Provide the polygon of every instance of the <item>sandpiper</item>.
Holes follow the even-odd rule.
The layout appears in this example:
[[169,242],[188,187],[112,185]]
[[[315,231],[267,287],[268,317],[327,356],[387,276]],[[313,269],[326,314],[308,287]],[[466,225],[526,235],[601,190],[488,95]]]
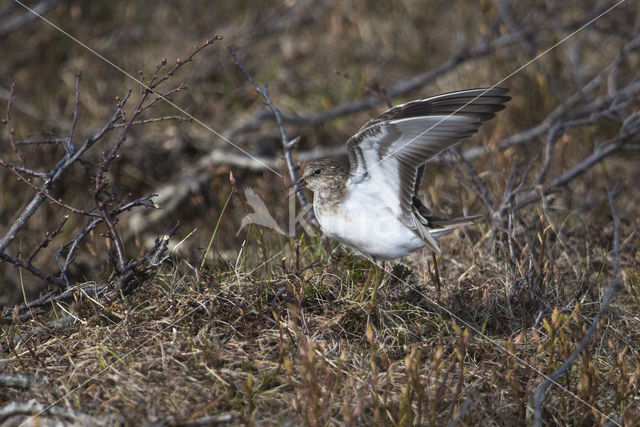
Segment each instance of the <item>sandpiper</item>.
[[418,198],[417,193],[427,162],[435,155],[477,132],[482,123],[494,117],[511,98],[506,95],[508,89],[496,87],[458,91],[409,102],[392,108],[366,123],[347,143],[350,166],[348,171],[339,163],[330,159],[312,160],[304,167],[302,177],[297,181],[296,192],[306,187],[313,191],[313,209],[324,235],[335,239],[354,252],[381,260],[397,259],[426,246],[439,254],[440,250],[437,239],[462,226],[470,224],[477,216],[443,220],[434,217]]

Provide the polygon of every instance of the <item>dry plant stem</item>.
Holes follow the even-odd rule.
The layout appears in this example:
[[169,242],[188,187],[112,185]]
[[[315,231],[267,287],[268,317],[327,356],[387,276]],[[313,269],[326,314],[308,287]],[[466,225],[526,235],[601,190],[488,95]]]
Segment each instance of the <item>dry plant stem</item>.
[[144,89],[134,109],[134,110],[123,129],[121,134],[117,141],[111,149],[108,155],[105,156],[102,163],[98,169],[95,179],[95,187],[94,192],[97,209],[101,212],[101,216],[108,228],[115,248],[116,253],[117,267],[119,272],[123,271],[127,263],[124,247],[120,235],[116,229],[114,220],[109,213],[108,206],[108,201],[103,196],[106,185],[104,174],[108,169],[111,162],[115,159],[117,152],[124,141],[134,119],[140,112],[140,108],[150,92]]
[[590,342],[602,318],[608,310],[611,302],[615,296],[622,288],[623,282],[619,276],[620,272],[620,252],[619,229],[619,218],[615,210],[614,200],[616,188],[608,192],[608,198],[614,225],[613,248],[615,259],[614,270],[608,287],[601,301],[600,308],[593,321],[580,342],[566,361],[552,373],[546,377],[544,381],[536,388],[533,398],[533,425],[537,427],[543,425],[543,421],[542,406],[548,389],[555,384],[557,379],[562,376],[568,374],[570,368],[578,357]]
[[[76,252],[79,247],[80,242],[103,221],[102,218],[95,218],[88,221],[87,225],[70,241],[62,245],[56,253],[56,261],[60,270],[60,276],[64,281],[65,287],[69,287],[71,285],[68,279],[68,275],[67,274],[70,264],[74,261]],[[67,254],[63,265],[61,261],[62,254],[69,246],[70,248]]]
[[[180,116],[172,115],[174,116],[167,116],[141,120],[134,120],[131,125],[141,125],[150,123],[154,123],[166,121],[188,122],[192,122],[192,118],[188,117]],[[127,125],[124,123],[114,125],[114,128],[119,128]]]
[[168,245],[170,238],[174,236],[180,226],[180,221],[174,225],[174,226],[168,233],[163,236],[156,239],[154,246],[147,251],[142,257],[129,263],[121,274],[119,285],[122,287],[125,294],[129,293],[137,287],[138,282],[130,280],[135,276],[144,276],[150,271],[155,269],[162,264],[169,258]]
[[13,164],[0,159],[0,165],[6,168],[11,170],[18,179],[26,181],[27,184],[31,184],[29,180],[25,180],[19,175],[22,173],[36,177],[42,179],[46,179],[48,175],[47,173],[30,169],[25,167]]
[[[289,140],[288,136],[284,127],[284,120],[281,111],[275,105],[269,95],[268,90],[268,86],[266,82],[263,88],[256,82],[246,68],[243,61],[239,59],[234,49],[229,46],[229,50],[235,62],[247,79],[254,87],[257,93],[264,98],[266,104],[270,109],[275,117],[280,133],[285,161],[292,182],[295,183],[298,179],[296,170],[296,166],[293,161],[292,155],[292,151],[299,139]],[[296,185],[295,192],[301,204],[303,209],[307,208],[310,204],[302,191]],[[317,225],[312,211],[309,211],[313,223]]]
[[186,89],[187,87],[184,83],[180,83],[180,85],[166,92],[161,94],[157,94],[157,96],[147,104],[141,107],[141,111],[144,111],[150,108],[160,101],[164,101],[170,98],[174,94]]
[[502,200],[498,209],[493,212],[492,217],[492,221],[494,228],[494,233],[499,230],[504,228],[503,225],[508,212],[511,217],[513,206],[513,200],[523,187],[530,172],[539,157],[535,156],[529,163],[522,173],[520,173],[522,166],[521,162],[515,165],[505,187]]
[[429,268],[428,272],[430,277],[432,281],[436,287],[437,295],[437,301],[440,301],[441,289],[442,285],[440,277],[437,257],[434,251],[432,254],[433,268]]

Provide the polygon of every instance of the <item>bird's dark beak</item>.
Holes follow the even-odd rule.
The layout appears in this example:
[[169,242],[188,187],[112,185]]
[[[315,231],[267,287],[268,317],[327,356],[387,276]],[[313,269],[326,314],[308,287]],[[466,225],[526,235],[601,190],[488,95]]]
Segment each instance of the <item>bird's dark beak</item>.
[[291,197],[303,189],[306,185],[306,180],[303,178],[301,178],[284,188],[283,191],[286,191],[292,189],[290,188],[295,188],[294,190],[289,192],[286,196],[287,199]]

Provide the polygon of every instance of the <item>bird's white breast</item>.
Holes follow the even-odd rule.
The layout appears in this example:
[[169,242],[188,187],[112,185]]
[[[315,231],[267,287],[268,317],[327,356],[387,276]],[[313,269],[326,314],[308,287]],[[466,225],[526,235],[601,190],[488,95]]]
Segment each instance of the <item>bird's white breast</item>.
[[316,209],[316,216],[325,235],[336,239],[350,248],[367,255],[383,259],[393,259],[405,256],[411,252],[424,246],[424,242],[398,219],[398,210],[384,202],[379,191],[364,185],[360,184],[355,192],[353,187],[341,204],[332,206],[333,209]]

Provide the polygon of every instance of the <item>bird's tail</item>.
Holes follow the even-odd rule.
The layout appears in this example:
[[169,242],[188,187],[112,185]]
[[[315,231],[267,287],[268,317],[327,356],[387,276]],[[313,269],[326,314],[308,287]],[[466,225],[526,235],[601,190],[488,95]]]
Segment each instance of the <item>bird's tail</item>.
[[446,219],[432,218],[434,217],[427,218],[428,223],[430,227],[430,233],[433,237],[437,239],[448,234],[452,232],[456,229],[460,227],[472,224],[476,220],[482,217],[481,215],[476,215],[472,216],[468,216],[450,219]]
[[443,219],[432,216],[430,211],[421,203],[417,197],[414,196],[412,206],[412,219],[413,225],[426,245],[438,254],[441,253],[437,240],[441,237],[446,235],[452,232],[456,229],[463,226],[473,224],[474,220],[481,218],[481,215],[468,216],[449,219]]

